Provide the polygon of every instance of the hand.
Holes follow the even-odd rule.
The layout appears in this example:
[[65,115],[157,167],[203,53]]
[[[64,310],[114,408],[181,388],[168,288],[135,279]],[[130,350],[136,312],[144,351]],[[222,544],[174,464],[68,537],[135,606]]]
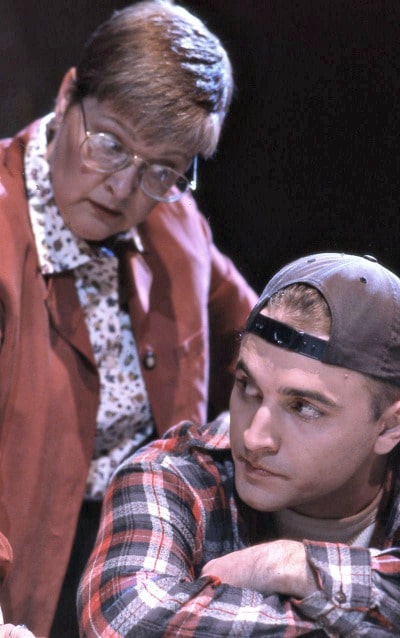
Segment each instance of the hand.
[[287,540],[279,540],[254,546],[234,552],[208,562],[203,568],[201,576],[217,576],[222,582],[233,586],[253,589],[265,595],[277,593],[303,598],[314,592],[318,589],[314,575],[307,561],[305,549],[301,542]]
[[0,625],[0,638],[35,638],[34,634],[30,631],[23,625],[16,625],[8,623],[6,624]]

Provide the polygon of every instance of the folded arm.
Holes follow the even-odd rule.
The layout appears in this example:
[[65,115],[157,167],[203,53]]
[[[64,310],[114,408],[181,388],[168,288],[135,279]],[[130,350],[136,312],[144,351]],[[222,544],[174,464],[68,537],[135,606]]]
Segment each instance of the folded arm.
[[253,588],[263,594],[279,593],[288,596],[292,603],[307,617],[314,620],[328,632],[342,636],[372,636],[387,636],[400,635],[400,549],[382,552],[336,544],[279,540],[247,548],[213,560],[204,566],[201,575],[214,575],[232,586]]
[[262,637],[273,626],[276,637],[285,636],[289,625],[293,628],[292,636],[299,636],[317,628],[313,622],[305,620],[288,602],[282,603],[277,596],[267,597],[251,589],[234,587],[221,583],[219,577],[199,575],[204,562],[203,543],[207,543],[205,532],[207,515],[189,487],[175,472],[149,465],[142,470],[136,466],[119,473],[106,500],[100,534],[80,587],[79,604],[82,637],[109,636],[113,638],[135,636],[170,637],[174,636],[220,638],[232,635]]
[[223,502],[222,490],[207,468],[173,457],[164,459],[162,463],[154,462],[156,448],[168,446],[168,439],[140,454],[140,462],[127,462],[117,475],[106,499],[100,534],[80,588],[79,603],[82,637],[172,636],[219,638],[234,635],[258,637],[271,635],[275,637],[298,636],[319,630],[321,636],[393,636],[399,627],[400,559],[393,554],[390,574],[379,568],[380,560],[367,550],[335,545],[281,541],[236,551],[237,542],[230,538],[229,506]]

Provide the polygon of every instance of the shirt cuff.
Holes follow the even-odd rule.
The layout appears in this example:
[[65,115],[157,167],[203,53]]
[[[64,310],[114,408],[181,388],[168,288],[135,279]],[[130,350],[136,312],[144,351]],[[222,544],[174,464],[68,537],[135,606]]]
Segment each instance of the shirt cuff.
[[316,577],[319,586],[319,590],[300,601],[294,603],[303,614],[317,622],[328,635],[336,636],[337,634],[350,636],[354,630],[356,636],[357,627],[371,607],[371,588],[372,584],[371,569],[371,557],[368,549],[350,547],[346,545],[304,541],[308,561]]

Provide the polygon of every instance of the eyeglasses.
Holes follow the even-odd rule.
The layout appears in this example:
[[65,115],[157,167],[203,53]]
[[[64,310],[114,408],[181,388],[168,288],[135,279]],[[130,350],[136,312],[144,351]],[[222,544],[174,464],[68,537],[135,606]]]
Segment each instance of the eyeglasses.
[[[197,156],[194,157],[192,167],[192,179],[189,180],[186,176],[176,171],[171,167],[155,163],[150,163],[125,148],[114,135],[107,133],[91,133],[88,128],[83,102],[80,100],[85,134],[85,138],[80,147],[80,157],[85,166],[99,173],[113,173],[121,170],[132,164],[138,168],[139,185],[143,192],[148,196],[160,202],[173,202],[178,200],[189,190],[195,190],[197,185]],[[177,188],[174,192],[170,192],[174,186]]]

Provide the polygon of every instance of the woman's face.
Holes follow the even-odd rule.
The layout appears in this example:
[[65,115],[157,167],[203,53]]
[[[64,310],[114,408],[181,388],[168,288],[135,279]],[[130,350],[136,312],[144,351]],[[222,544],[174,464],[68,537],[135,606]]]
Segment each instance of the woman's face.
[[[123,169],[113,173],[100,173],[84,165],[80,156],[80,147],[85,138],[85,128],[80,104],[68,104],[70,82],[65,78],[58,97],[56,111],[58,126],[55,134],[48,148],[48,158],[55,200],[65,223],[75,235],[87,240],[102,240],[114,234],[125,231],[144,221],[157,203],[140,189],[138,178],[138,169],[132,163]],[[187,149],[172,147],[161,140],[159,144],[149,145],[135,134],[135,127],[129,120],[116,114],[110,102],[99,102],[95,97],[86,97],[84,101],[87,128],[92,133],[110,133],[130,152],[148,161],[170,166],[182,174],[187,170],[192,158]]]

